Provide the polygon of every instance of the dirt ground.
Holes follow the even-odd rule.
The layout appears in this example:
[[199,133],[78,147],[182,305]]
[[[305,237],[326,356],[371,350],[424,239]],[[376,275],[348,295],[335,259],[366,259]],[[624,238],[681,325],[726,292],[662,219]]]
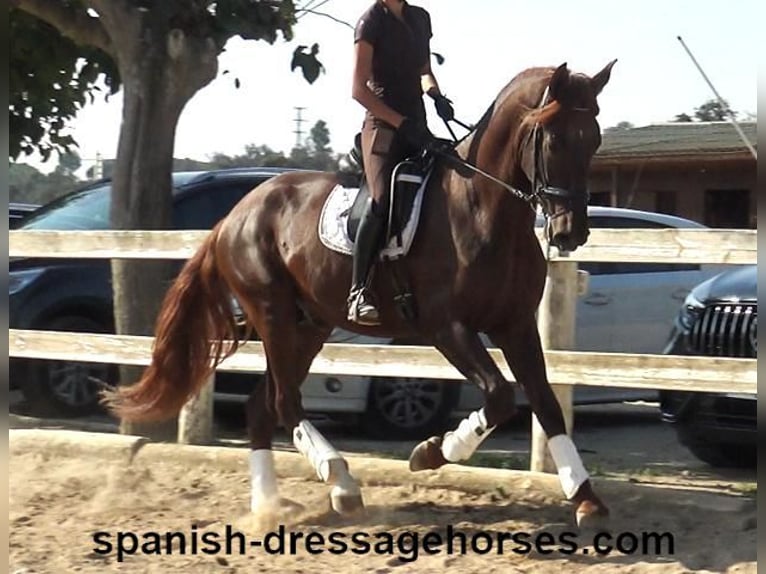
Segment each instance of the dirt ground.
[[[278,521],[284,525],[288,546],[290,533],[321,533],[327,542],[332,532],[344,533],[349,547],[363,550],[350,537],[363,530],[380,552],[332,554],[339,544],[314,545],[315,555],[308,552],[301,538],[295,554],[268,554],[264,548],[249,546],[239,554],[241,536],[231,536],[234,553],[203,554],[200,549],[215,550],[209,542],[217,534],[222,545],[227,527],[251,540],[270,536],[269,549],[277,551],[278,536],[266,534],[270,525],[249,513],[249,484],[245,450],[230,448],[203,449],[173,445],[146,445],[135,451],[135,445],[87,447],[84,433],[71,433],[57,443],[61,431],[12,431],[9,486],[10,572],[19,574],[77,572],[299,572],[312,573],[324,571],[393,573],[418,572],[594,572],[669,573],[695,571],[726,572],[756,572],[757,525],[754,492],[721,494],[667,483],[653,486],[597,477],[594,483],[614,512],[609,527],[612,545],[620,534],[624,543],[641,538],[641,532],[671,533],[673,543],[672,553],[666,537],[658,553],[653,543],[646,552],[624,553],[597,554],[593,541],[594,531],[577,531],[573,524],[571,506],[563,501],[554,481],[510,470],[449,468],[435,473],[408,474],[402,461],[350,456],[350,467],[362,483],[367,512],[352,518],[340,518],[328,509],[327,487],[313,479],[308,464],[292,453],[278,453],[277,466],[284,505]],[[431,555],[423,551],[422,540],[430,532],[439,533],[445,541],[448,527],[467,537],[468,552],[460,554],[460,539],[452,535],[454,554],[446,554],[446,543]],[[174,555],[168,555],[164,542],[158,547],[154,533],[185,532],[187,548],[181,555],[180,538],[173,539]],[[118,562],[115,547],[119,531],[128,550],[137,539],[150,554],[126,553]],[[421,538],[420,551],[415,559],[412,532]],[[499,553],[497,538],[499,532],[509,533]],[[542,543],[528,552],[522,540]],[[198,555],[192,555],[191,540],[196,533]],[[491,550],[487,553],[488,533],[495,536]],[[38,435],[45,432],[56,440],[41,440]],[[432,552],[436,534],[430,534]]]

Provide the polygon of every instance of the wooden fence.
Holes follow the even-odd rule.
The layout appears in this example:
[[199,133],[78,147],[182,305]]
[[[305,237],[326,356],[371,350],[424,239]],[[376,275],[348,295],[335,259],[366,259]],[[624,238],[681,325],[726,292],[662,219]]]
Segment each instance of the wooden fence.
[[[553,249],[543,301],[538,312],[538,319],[550,380],[564,412],[568,430],[572,428],[572,388],[576,385],[715,392],[757,393],[756,360],[743,359],[573,352],[577,285],[577,261],[615,261],[714,264],[755,264],[757,260],[757,236],[755,230],[655,230],[593,229],[588,243],[571,254],[559,254]],[[10,231],[9,236],[9,257],[26,257],[157,259],[187,259],[196,249],[207,231],[89,231],[67,232],[43,231]],[[310,373],[318,374],[406,377],[462,381],[463,377],[435,350],[428,347],[327,344],[312,365]],[[148,365],[151,355],[152,338],[10,329],[9,334],[9,357],[141,365]],[[205,443],[212,434],[212,381],[200,395],[185,406],[180,418],[179,441],[187,443]],[[250,341],[221,366],[220,370],[245,371],[264,371],[265,357],[260,343]],[[546,456],[545,435],[534,418],[530,465],[533,470],[551,470],[550,459]],[[494,348],[491,353],[509,380],[513,378],[500,352]]]

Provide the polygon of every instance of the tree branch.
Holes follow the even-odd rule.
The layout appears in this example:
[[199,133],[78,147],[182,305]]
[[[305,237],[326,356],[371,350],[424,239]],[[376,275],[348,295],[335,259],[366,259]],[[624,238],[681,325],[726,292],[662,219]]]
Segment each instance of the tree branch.
[[354,30],[354,26],[349,23],[331,15],[330,14],[310,9],[303,9],[299,10],[300,14],[297,19],[306,14],[310,14],[324,17],[328,18],[338,23],[346,26],[353,30]]
[[90,17],[85,10],[74,10],[56,0],[10,0],[10,6],[24,11],[44,21],[58,29],[63,35],[80,45],[89,45],[100,49],[114,56],[112,52],[112,43],[106,31],[97,18]]

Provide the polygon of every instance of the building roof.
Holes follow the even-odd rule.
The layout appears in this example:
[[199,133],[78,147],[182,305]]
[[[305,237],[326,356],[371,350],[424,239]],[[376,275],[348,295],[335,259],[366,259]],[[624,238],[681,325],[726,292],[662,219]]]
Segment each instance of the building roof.
[[[749,151],[731,122],[679,122],[673,123],[657,124],[621,130],[605,131],[602,135],[602,143],[594,159],[621,159],[662,156],[670,159],[674,157],[695,156],[741,154],[749,155]],[[739,124],[751,145],[757,148],[757,123],[752,121]]]

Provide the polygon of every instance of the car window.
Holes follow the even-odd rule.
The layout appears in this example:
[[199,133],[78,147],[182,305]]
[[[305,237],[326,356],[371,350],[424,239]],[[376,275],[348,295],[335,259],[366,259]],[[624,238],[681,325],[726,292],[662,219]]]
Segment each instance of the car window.
[[251,180],[220,183],[192,190],[179,199],[173,212],[174,227],[178,229],[210,229],[219,221],[228,214],[231,210],[255,185]]
[[20,221],[18,228],[32,230],[105,230],[110,228],[110,187],[108,183],[99,186],[86,189],[64,196],[42,207]]
[[[673,271],[697,271],[701,268],[698,264],[674,263],[591,262],[584,262],[579,264],[579,268],[586,271],[592,275],[603,275],[641,273],[657,273]],[[589,219],[589,227],[595,229],[600,228],[613,229],[666,229],[671,227],[664,224],[639,218],[606,216],[594,216]]]

